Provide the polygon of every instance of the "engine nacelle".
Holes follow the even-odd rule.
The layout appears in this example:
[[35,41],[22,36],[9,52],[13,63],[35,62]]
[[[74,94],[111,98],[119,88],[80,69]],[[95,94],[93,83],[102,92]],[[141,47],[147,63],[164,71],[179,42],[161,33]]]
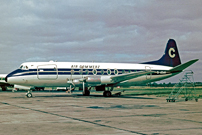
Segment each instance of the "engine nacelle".
[[73,82],[74,85],[79,86],[77,85],[82,85],[84,83],[79,79],[74,79]]
[[84,82],[86,86],[95,86],[102,85],[103,83],[105,84],[107,82],[111,82],[111,81],[110,77],[104,77],[103,79],[103,76],[87,76],[83,78],[74,79],[71,81],[67,81],[67,83],[71,84],[77,87],[79,87],[83,85],[83,81]]
[[101,76],[90,76],[86,77],[86,83],[89,84],[101,84]]

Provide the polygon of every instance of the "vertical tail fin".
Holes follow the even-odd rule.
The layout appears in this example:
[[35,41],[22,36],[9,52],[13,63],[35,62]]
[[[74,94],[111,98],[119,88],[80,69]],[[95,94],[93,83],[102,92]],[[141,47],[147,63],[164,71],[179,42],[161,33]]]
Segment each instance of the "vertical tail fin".
[[169,39],[169,40],[166,47],[164,55],[158,60],[157,61],[153,61],[144,63],[142,64],[150,64],[161,65],[170,66],[174,67],[181,64],[181,62],[179,54],[175,40],[171,39]]

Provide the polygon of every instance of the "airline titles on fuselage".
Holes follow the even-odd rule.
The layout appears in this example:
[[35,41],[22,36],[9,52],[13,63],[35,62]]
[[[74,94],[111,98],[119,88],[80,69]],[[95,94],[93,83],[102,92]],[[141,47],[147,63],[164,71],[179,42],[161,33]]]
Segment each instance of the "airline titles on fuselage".
[[71,65],[71,68],[85,68],[98,69],[100,68],[100,65]]

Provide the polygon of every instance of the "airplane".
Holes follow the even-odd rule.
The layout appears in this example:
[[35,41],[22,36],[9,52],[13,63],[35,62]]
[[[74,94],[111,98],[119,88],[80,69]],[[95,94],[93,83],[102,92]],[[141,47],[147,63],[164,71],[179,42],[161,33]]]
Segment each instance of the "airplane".
[[5,79],[7,75],[8,74],[0,74],[0,86],[2,90],[2,91],[6,91],[8,86],[12,86],[10,87],[14,86],[10,84],[5,81]]
[[19,68],[10,73],[6,77],[5,81],[11,84],[16,84],[13,86],[29,90],[26,94],[27,97],[32,97],[31,91],[37,87],[67,87],[74,88],[78,87],[83,88],[83,96],[89,96],[90,94],[91,87],[95,87],[95,91],[103,91],[103,96],[107,97],[111,97],[111,92],[115,86],[131,86],[145,83],[144,84],[168,78],[178,74],[191,65],[200,59],[194,59],[182,64],[180,58],[176,43],[174,39],[169,39],[166,47],[165,52],[159,60],[146,62],[138,64],[130,63],[109,63],[71,62],[56,62],[52,61],[48,62],[30,62],[22,63]]

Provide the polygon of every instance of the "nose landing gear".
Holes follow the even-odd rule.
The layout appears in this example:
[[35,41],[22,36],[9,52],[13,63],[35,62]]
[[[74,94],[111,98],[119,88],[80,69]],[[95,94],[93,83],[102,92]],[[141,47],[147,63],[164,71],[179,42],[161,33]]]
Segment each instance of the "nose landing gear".
[[27,98],[31,98],[32,96],[32,91],[31,90],[26,93]]

